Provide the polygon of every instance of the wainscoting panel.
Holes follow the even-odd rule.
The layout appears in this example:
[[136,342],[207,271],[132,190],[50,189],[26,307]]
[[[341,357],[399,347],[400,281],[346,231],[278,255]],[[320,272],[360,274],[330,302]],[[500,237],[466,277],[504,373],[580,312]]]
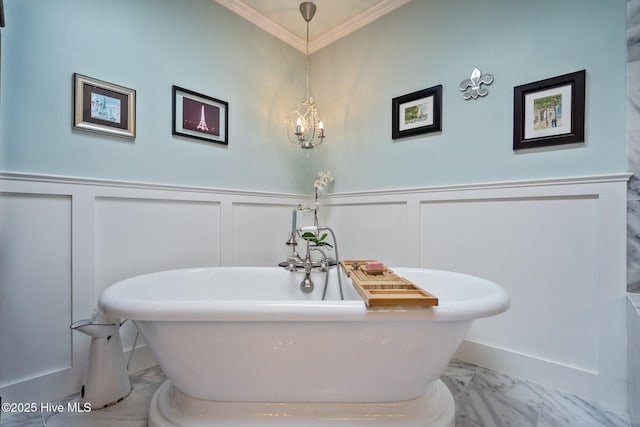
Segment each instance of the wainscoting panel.
[[467,336],[469,340],[529,355],[592,372],[598,370],[598,336],[584,331],[596,331],[598,324],[598,267],[598,199],[593,197],[511,198],[488,200],[461,200],[426,202],[421,205],[421,231],[422,265],[426,267],[468,273],[492,280],[504,287],[511,296],[511,308],[502,315],[478,321]]
[[276,266],[280,262],[285,260],[291,255],[291,249],[285,245],[291,233],[292,223],[292,212],[295,204],[284,205],[261,203],[233,203],[233,230],[232,237],[233,241],[231,248],[233,255],[231,262],[233,266]]
[[342,259],[368,259],[379,260],[390,266],[407,266],[407,202],[381,202],[373,200],[363,203],[335,203],[341,198],[337,197],[332,200],[331,205],[321,206],[320,223],[329,225],[335,232],[339,245],[339,254]]
[[596,400],[619,410],[626,410],[624,394],[626,380],[624,322],[625,289],[621,284],[625,279],[625,213],[626,177],[597,180],[588,178],[530,183],[523,185],[516,183],[483,187],[457,188],[453,191],[425,193],[421,200],[421,266],[460,271],[488,278],[502,285],[510,295],[512,304],[508,312],[495,318],[477,320],[457,353],[459,358]]
[[[343,257],[359,254],[368,249],[389,264],[449,270],[485,277],[502,285],[510,295],[512,304],[507,312],[496,317],[477,320],[455,356],[461,359],[592,399],[625,411],[626,362],[625,349],[625,200],[627,175],[508,182],[342,194],[331,195],[326,221],[334,227],[346,247]],[[379,241],[371,235],[380,232],[385,236]]]
[[1,390],[6,386],[70,367],[72,363],[70,339],[71,303],[71,197],[67,195],[0,193],[0,285],[0,395],[7,401]]
[[[95,300],[104,289],[117,281],[137,275],[172,269],[220,265],[220,203],[215,201],[167,200],[132,198],[98,197],[95,202]],[[135,341],[136,329],[130,321],[122,327],[120,333],[124,348],[131,348]],[[79,358],[85,358],[84,354],[80,353]]]
[[[508,312],[494,318],[477,320],[458,351],[458,358],[596,400],[624,411],[626,396],[626,184],[628,174],[611,175],[322,195],[319,220],[336,232],[341,258],[374,258],[392,266],[425,267],[465,272],[493,280],[505,287],[513,303]],[[274,265],[291,254],[285,243],[291,231],[292,210],[305,196],[10,173],[0,173],[3,224],[0,245],[0,393],[4,401],[51,401],[79,391],[90,340],[68,329],[72,321],[89,317],[101,290],[115,281],[136,274],[191,266]],[[144,344],[138,343],[132,365],[136,370],[154,363]],[[123,331],[124,351],[130,355],[134,331],[129,321]],[[298,225],[312,225],[311,214],[298,214]]]
[[216,202],[98,197],[95,204],[95,273],[96,295],[112,283],[136,275],[171,269],[220,265],[220,203]]
[[[3,402],[52,401],[80,391],[91,338],[68,328],[73,321],[91,317],[101,291],[114,282],[134,275],[177,268],[232,265],[234,256],[248,265],[274,265],[286,251],[285,242],[291,226],[291,210],[302,196],[222,190],[204,188],[24,174],[0,173],[0,295],[0,394]],[[141,338],[133,351],[135,331],[132,322],[126,322],[121,333],[126,358],[132,355],[130,372],[153,365],[155,361]],[[267,231],[258,251],[251,239],[253,231],[260,232],[260,225]],[[251,207],[248,222],[242,212],[234,220],[234,205]],[[233,256],[234,238],[245,242],[236,246]],[[233,229],[234,222],[240,227],[237,238]],[[274,226],[274,221],[281,221],[282,225]]]

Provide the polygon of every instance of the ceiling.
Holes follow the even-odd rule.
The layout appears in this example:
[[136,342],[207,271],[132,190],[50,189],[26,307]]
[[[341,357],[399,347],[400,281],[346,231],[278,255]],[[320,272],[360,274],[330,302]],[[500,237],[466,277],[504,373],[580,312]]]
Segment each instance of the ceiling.
[[[310,23],[309,32],[309,54],[366,25],[386,14],[407,3],[412,0],[316,0],[317,12]],[[306,23],[299,10],[300,0],[214,0],[218,3],[299,50],[305,53],[306,47]]]

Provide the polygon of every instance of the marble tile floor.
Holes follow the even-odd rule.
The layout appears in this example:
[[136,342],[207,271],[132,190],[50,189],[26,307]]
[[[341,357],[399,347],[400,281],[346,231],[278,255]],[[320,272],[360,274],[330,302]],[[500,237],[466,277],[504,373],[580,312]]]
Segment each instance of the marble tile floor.
[[[513,378],[504,374],[454,359],[441,378],[451,391],[456,403],[456,427],[529,427],[589,427],[604,426],[608,427],[631,426],[627,415],[613,413],[597,403],[526,381]],[[159,367],[153,367],[131,376],[132,393],[120,402],[107,408],[86,413],[32,414],[27,415],[17,414],[7,417],[5,413],[0,420],[0,427],[109,427],[113,426],[136,427],[146,426],[148,405],[155,391],[166,378]],[[73,395],[61,403],[75,399]]]

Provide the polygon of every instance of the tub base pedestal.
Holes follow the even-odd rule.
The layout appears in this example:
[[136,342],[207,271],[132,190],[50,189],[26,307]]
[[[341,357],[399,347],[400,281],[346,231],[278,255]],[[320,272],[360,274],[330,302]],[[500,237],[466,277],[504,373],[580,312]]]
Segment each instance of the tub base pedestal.
[[409,401],[374,403],[274,403],[252,402],[227,402],[200,400],[186,396],[177,390],[168,379],[158,390],[151,401],[149,413],[149,427],[227,427],[231,425],[238,427],[279,427],[283,426],[326,427],[330,426],[353,427],[383,426],[390,427],[454,427],[455,407],[452,395],[442,381],[436,380],[425,395]]

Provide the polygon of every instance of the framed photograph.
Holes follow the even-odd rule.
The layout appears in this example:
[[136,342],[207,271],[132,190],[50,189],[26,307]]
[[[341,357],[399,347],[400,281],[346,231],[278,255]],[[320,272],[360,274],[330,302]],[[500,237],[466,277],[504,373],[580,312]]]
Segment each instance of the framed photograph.
[[586,70],[576,72],[514,87],[514,135],[513,146],[514,150],[584,142],[585,100],[585,86]]
[[99,80],[79,74],[74,73],[73,77],[74,95],[74,105],[73,124],[74,128],[92,131],[129,138],[135,138],[135,123],[136,91],[128,88]]
[[173,119],[172,134],[217,143],[228,145],[228,103],[224,101],[188,90],[174,85],[172,90],[173,98]]
[[441,131],[442,89],[442,85],[432,87],[397,97],[392,99],[392,139],[396,139],[433,132]]

